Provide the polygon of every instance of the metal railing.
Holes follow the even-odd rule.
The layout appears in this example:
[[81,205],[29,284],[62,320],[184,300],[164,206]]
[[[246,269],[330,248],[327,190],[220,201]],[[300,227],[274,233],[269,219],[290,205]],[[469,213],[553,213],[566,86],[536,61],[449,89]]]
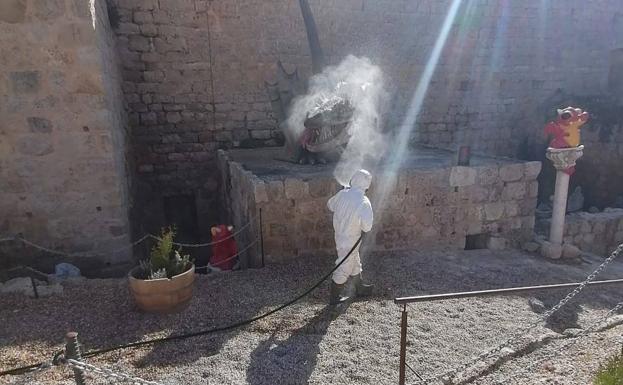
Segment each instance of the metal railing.
[[599,286],[623,283],[623,279],[609,280],[586,282],[567,283],[544,285],[484,290],[452,293],[425,295],[395,298],[394,302],[398,305],[402,306],[401,319],[400,353],[399,370],[399,384],[404,385],[406,380],[406,371],[407,367],[422,381],[427,382],[424,378],[406,363],[406,354],[408,319],[407,304],[414,303],[456,299],[488,296],[495,295],[506,295],[537,291],[557,289],[572,287],[579,287],[583,285]]

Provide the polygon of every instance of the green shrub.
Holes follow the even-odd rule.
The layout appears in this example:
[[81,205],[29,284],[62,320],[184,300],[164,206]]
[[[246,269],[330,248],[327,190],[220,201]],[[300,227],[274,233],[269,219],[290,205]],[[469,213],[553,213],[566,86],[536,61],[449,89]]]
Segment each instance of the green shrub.
[[610,358],[605,362],[606,363],[601,365],[595,377],[594,384],[597,385],[623,385],[623,352],[620,353]]
[[146,279],[171,278],[188,270],[191,266],[191,261],[189,255],[180,255],[181,249],[173,250],[173,241],[175,233],[174,229],[162,229],[160,238],[150,252],[150,259],[140,262],[139,278]]

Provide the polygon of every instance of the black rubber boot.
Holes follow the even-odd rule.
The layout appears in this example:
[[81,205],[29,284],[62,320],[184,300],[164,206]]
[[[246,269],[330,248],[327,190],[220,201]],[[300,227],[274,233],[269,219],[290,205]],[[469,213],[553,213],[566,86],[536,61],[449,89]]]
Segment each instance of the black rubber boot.
[[373,288],[375,286],[368,284],[364,283],[361,277],[361,273],[357,275],[352,277],[356,292],[357,297],[364,297],[369,296],[372,294]]
[[344,302],[348,300],[348,297],[344,297],[340,295],[344,287],[344,284],[338,284],[333,281],[331,281],[330,292],[330,304],[332,305],[336,305]]

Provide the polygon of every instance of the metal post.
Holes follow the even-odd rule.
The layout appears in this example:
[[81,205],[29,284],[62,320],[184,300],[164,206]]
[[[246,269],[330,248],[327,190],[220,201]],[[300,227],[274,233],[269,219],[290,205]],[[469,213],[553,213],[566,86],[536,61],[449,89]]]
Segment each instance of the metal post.
[[33,290],[34,295],[37,300],[39,297],[37,286],[35,281],[33,277],[31,275],[30,280],[31,278],[31,283]]
[[261,261],[261,264],[262,268],[265,267],[265,262],[264,257],[265,259],[264,251],[263,230],[262,210],[263,209],[259,208],[259,212],[260,240]]
[[402,312],[401,327],[400,350],[399,376],[399,385],[405,385],[406,359],[406,353],[407,331],[407,317],[406,304],[404,304]]
[[[65,340],[66,342],[65,350],[66,358],[81,361],[82,359],[80,350],[80,346],[78,340],[78,333],[74,332],[70,332],[66,334]],[[86,382],[83,371],[77,368],[72,368],[74,374],[75,380],[77,385],[86,385]]]

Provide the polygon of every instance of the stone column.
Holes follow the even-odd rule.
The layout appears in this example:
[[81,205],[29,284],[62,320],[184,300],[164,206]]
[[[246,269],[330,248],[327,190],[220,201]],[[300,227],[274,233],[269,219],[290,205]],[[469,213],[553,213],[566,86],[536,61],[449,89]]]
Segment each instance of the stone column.
[[549,244],[542,248],[542,254],[547,257],[557,259],[561,257],[562,253],[562,244],[567,203],[568,188],[570,176],[569,171],[575,166],[576,162],[583,154],[583,150],[584,146],[580,146],[571,148],[548,148],[546,155],[548,159],[552,161],[557,171],[553,205],[553,212],[551,222]]

